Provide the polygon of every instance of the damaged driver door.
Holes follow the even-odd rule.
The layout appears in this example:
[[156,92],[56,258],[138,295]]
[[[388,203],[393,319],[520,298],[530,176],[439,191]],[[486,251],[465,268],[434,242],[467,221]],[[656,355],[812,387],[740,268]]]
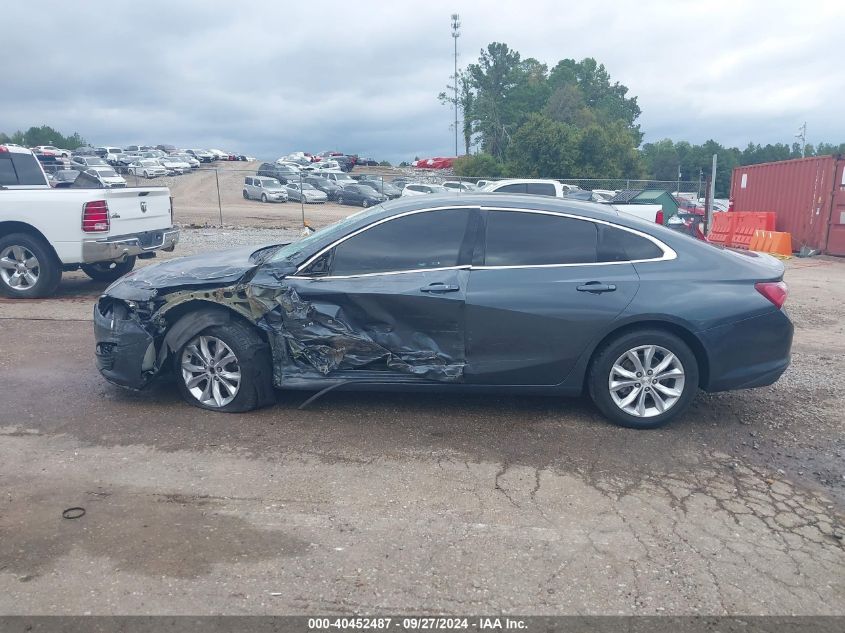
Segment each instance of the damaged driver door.
[[[321,326],[306,340],[294,343],[304,348],[296,361],[300,369],[315,370],[322,376],[370,382],[404,382],[421,379],[445,382],[462,382],[465,362],[465,339],[464,306],[477,224],[480,213],[477,208],[463,207],[414,211],[380,220],[343,238],[320,253],[286,281],[309,306],[309,316]],[[308,346],[321,352],[322,365],[309,361]]]

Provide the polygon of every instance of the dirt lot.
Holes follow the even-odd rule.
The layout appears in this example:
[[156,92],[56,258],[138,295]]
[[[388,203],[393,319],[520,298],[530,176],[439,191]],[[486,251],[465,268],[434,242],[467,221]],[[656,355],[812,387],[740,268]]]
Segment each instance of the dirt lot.
[[[318,228],[358,211],[361,207],[329,203],[302,206],[299,202],[276,203],[264,203],[254,200],[244,200],[242,193],[244,177],[255,175],[261,161],[246,162],[219,162],[188,174],[147,180],[131,176],[127,177],[129,186],[169,186],[174,198],[175,221],[187,225],[221,225],[248,226],[268,228],[301,228],[303,215],[310,226]],[[366,173],[382,177],[389,181],[400,174],[399,170],[379,167],[355,168],[353,175]],[[220,197],[218,204],[218,182]]]
[[[162,385],[139,395],[106,384],[94,369],[90,310],[103,285],[69,274],[57,299],[0,303],[3,350],[0,360],[4,396],[0,438],[0,613],[9,614],[415,612],[491,612],[562,614],[845,614],[845,335],[845,262],[817,259],[788,261],[789,307],[796,324],[793,366],[775,386],[759,390],[699,396],[683,420],[659,431],[639,432],[609,426],[587,401],[517,396],[432,396],[334,393],[301,412],[302,394],[279,394],[276,407],[245,415],[212,414],[181,404],[173,387]],[[188,231],[182,253],[214,245],[273,241],[285,231]],[[78,520],[62,520],[63,509],[83,505],[87,514]]]

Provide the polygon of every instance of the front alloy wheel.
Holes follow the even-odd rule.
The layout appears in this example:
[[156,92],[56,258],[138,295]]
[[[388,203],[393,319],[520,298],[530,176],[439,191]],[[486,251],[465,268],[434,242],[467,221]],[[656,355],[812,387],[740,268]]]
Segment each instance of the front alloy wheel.
[[611,369],[608,384],[611,397],[616,406],[626,413],[635,417],[648,418],[667,412],[677,403],[684,391],[685,379],[684,367],[678,358],[667,349],[656,345],[644,345],[629,350],[617,358]]
[[200,335],[188,343],[183,350],[181,360],[182,379],[187,390],[199,403],[209,408],[223,408],[234,400],[240,388],[241,380],[241,371],[239,361],[229,346],[220,339],[210,335]]

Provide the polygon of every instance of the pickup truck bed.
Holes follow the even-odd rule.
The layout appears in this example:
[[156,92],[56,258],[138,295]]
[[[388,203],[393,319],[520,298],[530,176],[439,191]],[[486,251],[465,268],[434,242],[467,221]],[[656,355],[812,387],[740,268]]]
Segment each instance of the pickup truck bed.
[[93,278],[105,281],[113,280],[132,269],[137,256],[151,257],[160,249],[173,250],[179,238],[179,229],[173,226],[170,192],[167,188],[79,189],[0,189],[0,292],[9,297],[29,298],[47,296],[54,291],[64,271],[80,268]]

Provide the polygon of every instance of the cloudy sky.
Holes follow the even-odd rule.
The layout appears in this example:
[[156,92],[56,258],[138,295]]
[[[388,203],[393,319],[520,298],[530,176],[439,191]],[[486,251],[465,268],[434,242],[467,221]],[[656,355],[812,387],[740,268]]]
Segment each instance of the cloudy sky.
[[454,142],[449,110],[435,99],[453,71],[450,13],[461,13],[460,66],[477,60],[479,49],[496,40],[552,66],[561,58],[595,57],[638,98],[643,112],[640,121],[647,141],[668,137],[700,142],[710,138],[741,147],[749,142],[791,142],[802,121],[808,123],[808,141],[845,142],[845,67],[841,50],[845,2],[816,0],[792,1],[752,0],[572,2],[533,0],[515,2],[467,1],[268,2],[168,1],[148,0],[67,2],[3,0],[0,12],[4,26],[0,102],[0,131],[12,131],[44,123],[67,133],[77,131],[94,144],[162,143],[232,149],[271,159],[289,151],[337,149],[397,161],[418,156],[451,155]]

